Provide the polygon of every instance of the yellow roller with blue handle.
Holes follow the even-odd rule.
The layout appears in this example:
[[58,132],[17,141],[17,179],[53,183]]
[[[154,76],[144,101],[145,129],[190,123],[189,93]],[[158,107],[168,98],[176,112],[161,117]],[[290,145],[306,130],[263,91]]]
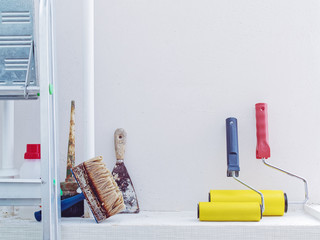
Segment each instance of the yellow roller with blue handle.
[[198,217],[200,221],[220,221],[218,222],[227,221],[235,221],[239,222],[248,221],[254,221],[259,222],[262,216],[261,211],[261,205],[257,202],[200,202],[198,206]]
[[239,164],[238,143],[237,118],[227,118],[226,121],[227,154],[227,163],[228,167],[227,172],[227,177],[233,177],[237,181],[249,188],[252,193],[257,195],[260,199],[260,201],[236,201],[230,202],[200,202],[198,205],[198,217],[200,221],[258,221],[262,218],[262,214],[264,211],[264,199],[263,194],[242,181],[238,178],[240,169]]

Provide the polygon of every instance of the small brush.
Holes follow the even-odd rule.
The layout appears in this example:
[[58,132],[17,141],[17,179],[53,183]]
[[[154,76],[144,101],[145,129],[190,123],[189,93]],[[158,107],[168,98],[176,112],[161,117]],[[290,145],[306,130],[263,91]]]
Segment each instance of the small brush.
[[[60,183],[60,185],[62,192],[61,200],[62,200],[78,195],[77,191],[78,187],[78,185],[75,179],[72,174],[71,170],[75,165],[75,101],[73,100],[72,99],[71,104],[70,120],[69,137],[68,146],[67,161],[66,176],[65,181]],[[61,214],[62,217],[81,217],[84,213],[84,205],[83,201],[82,201],[77,204],[63,212]]]
[[72,100],[71,103],[70,123],[69,138],[68,145],[67,164],[67,168],[65,181],[60,183],[61,190],[63,191],[63,196],[68,196],[68,197],[72,196],[77,195],[77,191],[78,185],[75,179],[72,174],[71,170],[75,165],[75,101]]
[[[69,198],[65,200],[61,201],[61,209],[62,211],[72,206],[81,200],[86,199],[90,209],[92,212],[97,223],[99,223],[104,220],[120,212],[125,209],[125,207],[122,194],[112,176],[110,172],[102,161],[102,157],[99,156],[82,163],[72,169],[72,172],[78,184],[82,191],[82,193],[74,197]],[[35,218],[39,221],[41,221],[41,211],[35,213]]]

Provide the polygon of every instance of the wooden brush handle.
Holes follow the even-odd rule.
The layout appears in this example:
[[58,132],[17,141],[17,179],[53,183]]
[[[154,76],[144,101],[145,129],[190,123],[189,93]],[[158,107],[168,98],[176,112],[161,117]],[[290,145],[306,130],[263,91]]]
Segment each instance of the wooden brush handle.
[[126,135],[127,135],[124,129],[120,128],[116,130],[114,134],[114,141],[115,147],[116,159],[119,160],[124,160],[125,149],[126,143]]

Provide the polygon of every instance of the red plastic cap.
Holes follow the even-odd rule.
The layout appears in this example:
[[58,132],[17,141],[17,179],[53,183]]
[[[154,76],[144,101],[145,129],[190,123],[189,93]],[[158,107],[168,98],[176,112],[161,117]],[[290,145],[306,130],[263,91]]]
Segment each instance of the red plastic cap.
[[24,159],[39,159],[41,158],[40,145],[41,144],[27,144],[26,148],[27,150],[25,154],[24,155]]

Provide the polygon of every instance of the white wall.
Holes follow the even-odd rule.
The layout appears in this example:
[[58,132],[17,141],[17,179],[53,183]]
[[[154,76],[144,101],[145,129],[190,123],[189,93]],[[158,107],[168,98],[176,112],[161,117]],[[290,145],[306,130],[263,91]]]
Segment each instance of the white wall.
[[[320,150],[320,106],[320,6],[318,1],[267,0],[253,1],[245,0],[215,1],[193,0],[177,1],[167,0],[113,1],[95,0],[96,43],[95,48],[96,154],[103,156],[108,168],[112,170],[115,160],[113,141],[113,131],[119,127],[125,128],[129,136],[125,162],[137,191],[141,210],[195,210],[197,202],[206,201],[209,189],[241,189],[240,184],[226,177],[225,119],[231,116],[238,117],[241,179],[261,189],[284,189],[290,200],[303,199],[303,184],[292,178],[268,168],[255,158],[256,141],[254,103],[266,101],[269,105],[269,135],[272,154],[270,162],[308,178],[311,202],[320,202],[319,184]],[[62,168],[66,163],[70,107],[70,102],[73,98],[76,102],[76,162],[81,163],[82,140],[81,85],[82,53],[81,36],[82,27],[81,6],[77,0],[64,1],[59,0],[57,10],[57,45],[58,75],[60,87],[60,155]],[[34,140],[33,131],[24,131],[18,140],[17,153],[23,153],[26,139]],[[34,114],[39,114],[34,104],[20,102],[17,111],[27,108]],[[15,123],[21,128],[24,116],[20,113]],[[38,125],[31,125],[29,117],[25,126],[31,129],[37,129]],[[61,176],[64,180],[65,170],[61,169]]]

